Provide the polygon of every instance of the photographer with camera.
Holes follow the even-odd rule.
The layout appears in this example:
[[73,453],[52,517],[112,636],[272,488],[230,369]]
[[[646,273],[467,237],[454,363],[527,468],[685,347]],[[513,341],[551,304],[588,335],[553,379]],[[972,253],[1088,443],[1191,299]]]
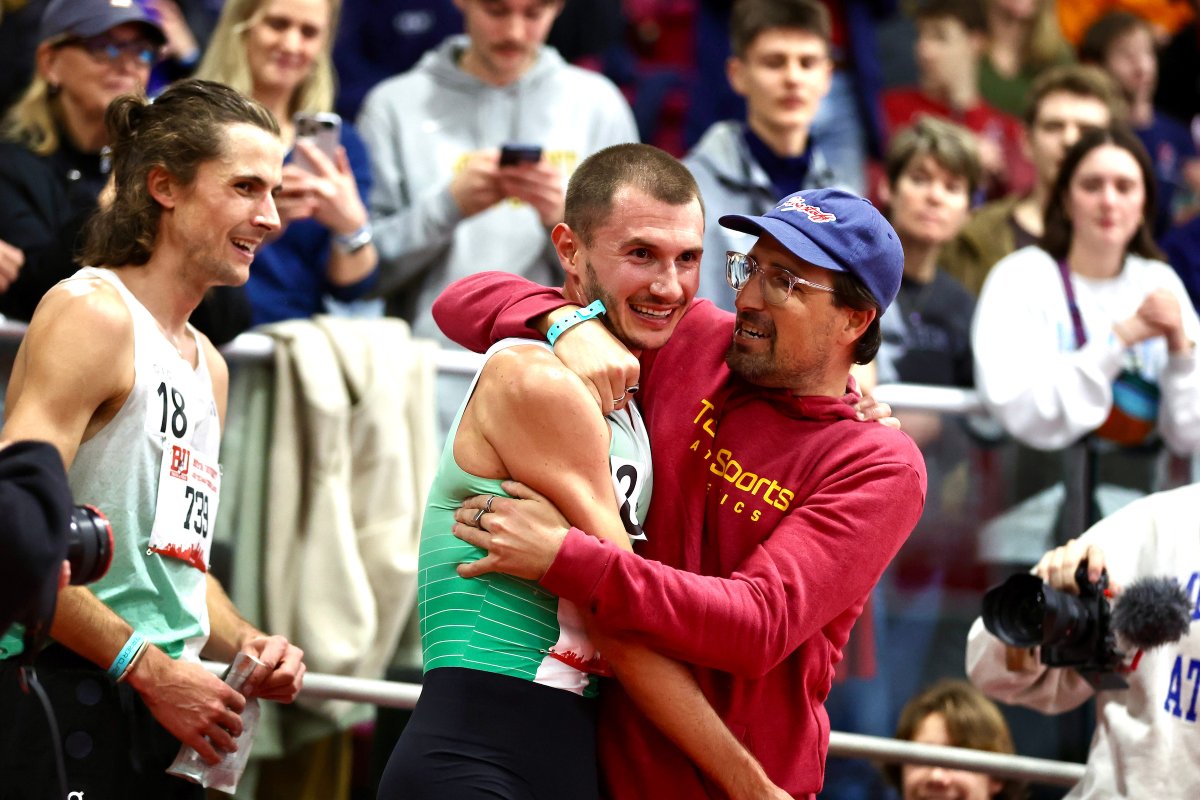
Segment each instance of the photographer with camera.
[[[58,591],[68,584],[85,585],[105,575],[112,561],[113,535],[107,519],[93,506],[74,506],[61,456],[51,443],[27,440],[18,442],[0,441],[0,615],[0,635],[4,635],[15,622],[26,627],[30,641],[40,636],[54,615]],[[0,646],[0,660],[6,655]]]
[[[985,617],[976,620],[968,636],[967,670],[971,680],[991,698],[1053,715],[1076,708],[1095,695],[1097,724],[1088,755],[1085,778],[1067,795],[1072,799],[1128,797],[1175,798],[1193,795],[1196,763],[1200,763],[1200,727],[1197,722],[1200,681],[1200,634],[1193,623],[1200,618],[1200,538],[1196,513],[1200,506],[1200,483],[1142,498],[1100,521],[1076,540],[1046,553],[1032,571],[1043,583],[1029,593],[1011,581],[985,598]],[[1042,647],[1028,647],[1032,639],[1043,641]]]
[[69,569],[63,567],[68,551],[68,532],[71,498],[61,458],[52,446],[43,442],[1,443],[0,448],[0,635],[15,622],[33,623],[39,607],[48,602],[52,610],[57,591],[69,576]]

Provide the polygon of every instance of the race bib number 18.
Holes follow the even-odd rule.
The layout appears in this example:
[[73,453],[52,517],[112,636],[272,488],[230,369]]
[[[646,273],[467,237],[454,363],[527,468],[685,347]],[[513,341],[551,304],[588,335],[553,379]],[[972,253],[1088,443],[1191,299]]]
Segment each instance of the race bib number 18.
[[220,470],[215,460],[211,461],[202,453],[186,446],[166,440],[161,464],[154,527],[151,533],[149,552],[180,559],[203,572],[207,571],[211,547],[211,527],[216,518],[220,481]]

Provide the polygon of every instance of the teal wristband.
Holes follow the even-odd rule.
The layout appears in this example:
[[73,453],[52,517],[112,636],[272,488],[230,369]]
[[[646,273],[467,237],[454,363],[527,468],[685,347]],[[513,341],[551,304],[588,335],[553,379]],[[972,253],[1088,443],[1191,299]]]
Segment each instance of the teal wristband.
[[551,326],[546,335],[548,342],[552,347],[563,333],[581,322],[595,318],[605,313],[606,309],[602,301],[598,299],[586,307],[578,310]]
[[146,638],[135,630],[124,645],[107,671],[108,675],[115,681],[119,681],[130,664],[139,651],[147,642]]

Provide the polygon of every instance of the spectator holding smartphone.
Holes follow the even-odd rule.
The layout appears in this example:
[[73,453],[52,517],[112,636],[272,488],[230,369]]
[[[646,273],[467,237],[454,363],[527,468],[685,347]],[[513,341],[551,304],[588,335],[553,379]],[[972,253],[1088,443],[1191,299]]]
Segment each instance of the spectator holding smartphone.
[[[409,71],[380,83],[367,95],[358,122],[371,154],[375,183],[369,202],[376,220],[381,264],[380,290],[390,314],[407,319],[415,334],[451,346],[431,317],[433,301],[452,281],[487,269],[501,269],[547,285],[561,283],[563,273],[548,233],[563,219],[566,183],[580,162],[606,146],[638,140],[633,114],[619,90],[605,77],[569,64],[545,42],[564,0],[454,0],[462,13],[465,35],[450,36]],[[448,431],[470,381],[463,375],[440,375],[438,381],[440,430]],[[500,150],[504,144],[540,145],[543,154],[536,162],[500,165]]]
[[257,253],[246,288],[254,324],[306,317],[328,310],[328,300],[346,304],[362,298],[375,285],[378,259],[372,240],[372,230],[364,199],[370,189],[369,160],[361,140],[349,125],[340,125],[340,145],[330,153],[323,152],[314,139],[297,135],[296,119],[333,111],[334,79],[331,57],[331,39],[341,5],[340,0],[228,0],[198,72],[198,76],[228,84],[268,107],[278,120],[286,143],[294,144],[283,170],[283,188],[276,200],[281,220],[281,234]]

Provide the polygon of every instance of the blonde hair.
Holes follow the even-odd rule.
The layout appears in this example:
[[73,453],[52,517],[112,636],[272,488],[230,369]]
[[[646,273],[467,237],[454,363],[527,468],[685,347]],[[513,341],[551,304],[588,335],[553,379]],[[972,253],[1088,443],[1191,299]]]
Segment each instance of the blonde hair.
[[[226,0],[217,25],[195,77],[224,83],[248,96],[252,96],[253,84],[246,48],[245,36],[249,28],[261,21],[267,0]],[[341,6],[341,0],[326,0],[329,11],[329,21],[323,44],[314,61],[310,73],[296,90],[289,102],[289,116],[299,111],[324,112],[333,110],[336,85],[331,53]]]
[[52,92],[48,81],[36,72],[28,87],[4,117],[2,133],[4,139],[19,143],[37,155],[45,157],[57,152],[60,145],[60,137],[54,109],[51,102]]

